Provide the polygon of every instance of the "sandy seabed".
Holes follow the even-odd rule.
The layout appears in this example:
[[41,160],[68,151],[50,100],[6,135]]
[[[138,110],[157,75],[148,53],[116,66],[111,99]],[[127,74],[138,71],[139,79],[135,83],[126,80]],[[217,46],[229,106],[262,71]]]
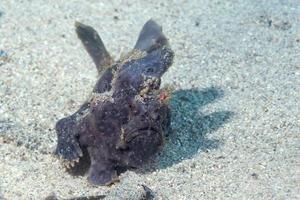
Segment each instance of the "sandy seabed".
[[[78,1],[1,0],[0,7],[0,198],[9,200],[14,199],[43,199],[51,194],[55,194],[61,199],[83,196],[109,195],[111,199],[136,199],[142,183],[152,189],[156,199],[300,199],[300,0],[273,1],[265,0],[235,0],[223,1],[217,0],[163,1]],[[97,78],[97,70],[74,33],[74,22],[77,20],[95,27],[101,36],[108,50],[117,58],[123,52],[128,52],[133,46],[143,24],[152,17],[161,25],[176,55],[174,64],[164,76],[162,85],[174,84],[175,90],[171,101],[173,132],[167,140],[164,148],[157,157],[155,170],[142,173],[129,171],[121,175],[119,183],[109,187],[97,187],[89,185],[85,176],[73,176],[66,172],[60,162],[52,153],[56,143],[56,135],[54,127],[57,120],[74,112],[89,95]]]

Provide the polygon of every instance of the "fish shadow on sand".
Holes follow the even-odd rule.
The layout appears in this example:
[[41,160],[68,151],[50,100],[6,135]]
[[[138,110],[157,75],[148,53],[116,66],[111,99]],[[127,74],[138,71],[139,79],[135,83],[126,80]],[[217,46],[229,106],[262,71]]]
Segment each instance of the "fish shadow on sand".
[[162,169],[169,167],[191,157],[201,151],[205,151],[218,148],[222,142],[215,139],[209,139],[205,136],[219,128],[230,120],[234,113],[230,111],[226,111],[214,112],[206,115],[199,110],[202,107],[219,99],[224,96],[224,91],[219,88],[211,87],[202,90],[192,89],[175,91],[172,95],[170,104],[172,111],[172,130],[166,138],[165,145],[164,147],[157,157],[157,168]]

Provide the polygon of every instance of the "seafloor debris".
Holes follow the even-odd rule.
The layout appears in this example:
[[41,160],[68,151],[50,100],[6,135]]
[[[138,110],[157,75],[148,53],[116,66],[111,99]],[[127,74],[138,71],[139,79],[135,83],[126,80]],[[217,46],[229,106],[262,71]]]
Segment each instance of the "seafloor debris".
[[74,197],[66,199],[57,197],[54,193],[52,193],[43,200],[103,200],[113,200],[120,199],[141,200],[152,200],[156,197],[154,193],[150,188],[145,185],[140,185],[132,184],[128,185],[127,181],[125,184],[121,184],[111,190],[108,195],[104,195],[86,196]]
[[105,195],[94,196],[90,196],[84,197],[86,196],[78,197],[71,198],[65,199],[59,198],[53,193],[51,194],[44,199],[45,200],[100,200],[105,199]]
[[62,157],[67,165],[72,166],[83,157],[88,156],[90,160],[88,179],[92,184],[101,185],[108,185],[118,180],[119,173],[130,168],[137,168],[146,162],[159,150],[163,143],[163,134],[169,131],[170,125],[170,109],[168,105],[169,90],[160,89],[161,77],[172,64],[174,53],[169,47],[167,39],[162,32],[162,28],[151,19],[144,26],[140,34],[137,42],[133,50],[124,57],[115,62],[111,58],[98,34],[92,27],[76,22],[76,30],[77,34],[84,46],[96,65],[98,72],[102,74],[95,86],[91,97],[83,104],[79,110],[72,115],[62,119],[57,122],[56,127],[58,142],[56,150],[56,154]]
[[0,66],[8,62],[10,61],[8,60],[10,60],[7,52],[3,50],[0,50]]

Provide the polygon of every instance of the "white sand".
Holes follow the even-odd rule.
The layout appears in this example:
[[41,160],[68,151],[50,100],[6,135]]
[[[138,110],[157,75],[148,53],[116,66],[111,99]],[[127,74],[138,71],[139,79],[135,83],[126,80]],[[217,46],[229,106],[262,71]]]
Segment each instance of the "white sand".
[[[125,182],[128,186],[128,191],[143,183],[153,190],[158,199],[300,199],[300,24],[300,0],[285,1],[237,0],[224,1],[218,0],[165,1],[106,1],[60,1],[24,0],[0,0],[0,50],[7,52],[8,58],[0,57],[0,195],[4,199],[42,199],[52,193],[62,198],[68,198],[85,195],[95,195],[108,194],[110,190],[117,190]],[[111,187],[95,187],[88,184],[85,177],[74,177],[65,172],[57,159],[51,155],[56,143],[56,134],[53,128],[57,120],[74,112],[90,93],[96,80],[96,69],[74,33],[74,24],[75,20],[91,25],[97,29],[108,49],[116,58],[133,47],[142,26],[149,18],[153,18],[161,24],[176,54],[175,63],[164,76],[163,84],[174,84],[177,90],[172,101],[173,113],[172,125],[173,132],[166,144],[165,148],[157,160],[158,165],[156,171],[139,174],[127,172],[121,176],[121,183]]]

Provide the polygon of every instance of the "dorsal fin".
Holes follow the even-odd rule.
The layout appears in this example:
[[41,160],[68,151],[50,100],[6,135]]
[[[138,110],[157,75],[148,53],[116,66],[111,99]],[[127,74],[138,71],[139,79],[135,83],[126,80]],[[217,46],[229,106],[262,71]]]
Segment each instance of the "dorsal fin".
[[147,21],[143,27],[140,33],[137,41],[134,48],[142,51],[147,51],[148,53],[156,49],[168,44],[168,43],[167,39],[162,32],[162,28],[153,20],[151,19]]
[[102,71],[113,63],[113,60],[107,51],[101,39],[96,30],[91,27],[92,26],[85,25],[79,22],[75,22],[76,32],[79,38],[87,51],[92,58],[96,66],[99,73],[103,72]]

